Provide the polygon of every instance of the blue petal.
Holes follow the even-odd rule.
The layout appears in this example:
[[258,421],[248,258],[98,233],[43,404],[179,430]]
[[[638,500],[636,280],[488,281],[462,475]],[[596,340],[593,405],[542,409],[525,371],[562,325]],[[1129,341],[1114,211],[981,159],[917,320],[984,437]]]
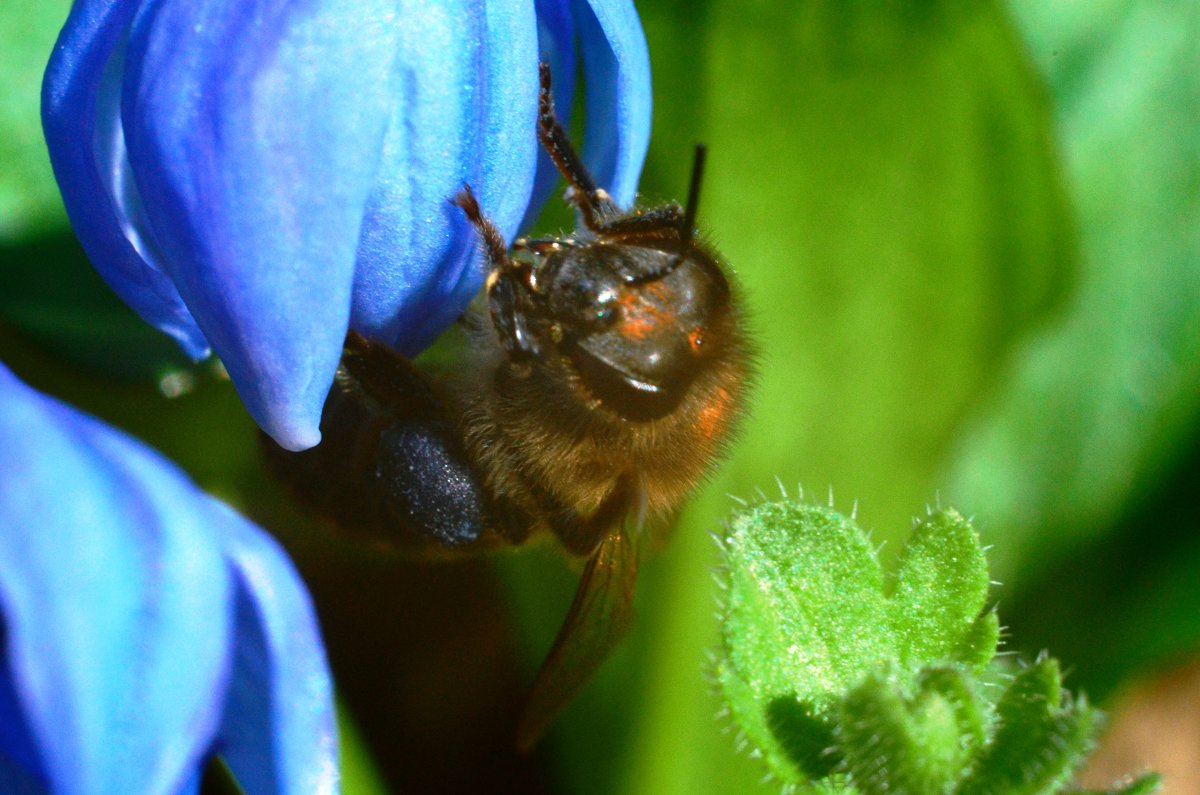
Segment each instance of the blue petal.
[[311,795],[336,791],[338,779],[335,718],[332,706],[332,688],[315,615],[303,585],[281,551],[270,539],[250,527],[228,524],[222,539],[237,581],[237,643],[225,717],[216,746],[247,793],[289,793]]
[[4,748],[0,744],[0,791],[8,795],[47,795],[48,791],[44,781],[39,778],[28,768],[4,753]]
[[122,65],[124,33],[138,3],[118,0],[79,0],[73,6],[49,62],[43,86],[42,109],[44,131],[53,168],[62,193],[65,206],[80,241],[103,278],[142,317],[177,340],[188,354],[198,359],[208,354],[208,344],[157,258],[154,245],[136,219],[137,193],[130,181],[122,131],[115,115],[118,96],[115,83]]
[[649,141],[651,110],[651,90],[649,57],[645,37],[631,0],[573,0],[584,65],[586,109],[584,144],[581,154],[599,186],[606,187],[619,206],[632,206]]
[[190,779],[173,794],[176,795],[199,795],[203,778],[204,768],[197,768]]
[[168,463],[120,433],[30,390],[0,366],[0,449],[6,451],[0,486],[0,596],[6,634],[9,688],[20,700],[27,735],[37,744],[41,773],[56,791],[77,793],[174,792],[188,780],[215,732],[227,669],[231,584],[211,528],[227,519]]
[[436,3],[402,2],[397,58],[402,72],[384,145],[383,159],[364,225],[354,289],[353,326],[368,335],[390,341],[406,353],[416,353],[445,329],[463,310],[482,286],[483,274],[476,240],[459,209],[449,203],[465,182],[471,184],[483,208],[507,237],[514,235],[529,203],[536,153],[537,30],[532,3],[454,0]]
[[[40,782],[41,789],[45,789],[45,775],[35,739],[31,736],[10,669],[6,654],[0,661],[0,792],[23,792],[34,782]],[[0,656],[8,648],[2,606],[0,601]]]
[[341,0],[154,0],[140,9],[129,35],[122,117],[133,171],[166,267],[258,424],[287,449],[303,449],[318,442],[321,409],[337,365],[348,324],[357,244],[400,74],[396,61],[397,33],[404,29],[392,1],[366,0],[349,5]]
[[[565,128],[569,129],[577,75],[575,25],[567,0],[535,0],[538,28],[539,60],[550,65],[553,78],[553,91],[557,113]],[[531,227],[553,189],[561,181],[561,175],[545,151],[539,145],[534,187],[532,197],[521,225],[522,230]]]

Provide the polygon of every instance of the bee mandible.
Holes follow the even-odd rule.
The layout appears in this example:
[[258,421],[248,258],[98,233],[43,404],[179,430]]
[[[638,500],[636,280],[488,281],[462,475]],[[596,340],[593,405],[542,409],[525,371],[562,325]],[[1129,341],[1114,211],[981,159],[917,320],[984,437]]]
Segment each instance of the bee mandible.
[[388,346],[351,333],[321,420],[322,444],[295,454],[264,440],[270,465],[300,500],[341,527],[415,556],[450,559],[552,535],[569,554],[586,560],[574,601],[536,679],[518,730],[518,746],[531,749],[630,628],[638,558],[634,540],[647,528],[666,528],[684,501],[723,456],[743,411],[750,372],[750,347],[735,293],[715,251],[696,235],[695,221],[705,150],[697,146],[686,207],[673,202],[645,209],[621,210],[585,169],[554,111],[549,67],[541,63],[537,136],[568,184],[564,198],[576,209],[580,225],[570,236],[516,241],[511,249],[466,185],[454,199],[479,235],[487,265],[484,308],[464,318],[471,340],[467,360],[449,372],[425,373]]

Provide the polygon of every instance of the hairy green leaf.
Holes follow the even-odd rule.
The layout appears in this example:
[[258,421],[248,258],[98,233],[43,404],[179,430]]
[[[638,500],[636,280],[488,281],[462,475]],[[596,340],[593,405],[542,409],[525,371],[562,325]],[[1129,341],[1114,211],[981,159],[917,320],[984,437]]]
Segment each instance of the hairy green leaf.
[[1111,789],[1102,792],[1098,791],[1086,793],[1079,793],[1079,795],[1152,795],[1160,790],[1162,783],[1161,775],[1155,773],[1150,773],[1139,777],[1125,785],[1118,785]]
[[951,653],[951,658],[977,671],[984,669],[996,653],[1000,636],[999,616],[994,609],[978,616],[961,637],[959,645]]
[[[901,664],[909,670],[962,656],[978,661],[984,654],[970,654],[976,645],[986,647],[988,626],[979,624],[989,585],[987,565],[976,533],[967,520],[951,508],[933,512],[917,524],[900,557],[894,590],[888,604],[889,616],[898,645]],[[993,644],[983,663],[990,659],[995,648]]]
[[791,502],[759,504],[735,515],[725,539],[725,589],[722,625],[723,645],[717,674],[734,715],[752,742],[784,770],[789,760],[808,778],[821,773],[820,759],[831,732],[828,715],[835,697],[875,667],[896,657],[885,613],[882,572],[864,535],[853,522],[829,509]]
[[1083,698],[1073,699],[1062,691],[1060,670],[1056,661],[1044,658],[1018,673],[1001,697],[996,707],[997,729],[990,743],[983,751],[976,766],[958,791],[960,795],[1032,795],[1057,792],[1068,780],[1092,746],[1098,727],[1099,714]]
[[923,672],[914,697],[906,698],[894,679],[878,674],[868,677],[840,702],[838,714],[838,752],[845,757],[845,766],[856,789],[867,795],[886,795],[890,793],[947,793],[962,775],[975,751],[983,742],[987,726],[982,701],[962,672],[953,668],[939,668]]

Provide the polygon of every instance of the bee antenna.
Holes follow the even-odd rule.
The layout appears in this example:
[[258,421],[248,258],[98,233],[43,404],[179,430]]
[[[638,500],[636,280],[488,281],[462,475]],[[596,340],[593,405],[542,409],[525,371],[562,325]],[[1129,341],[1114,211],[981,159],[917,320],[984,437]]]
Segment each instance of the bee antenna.
[[678,252],[674,254],[664,267],[640,274],[632,282],[641,284],[664,278],[675,270],[685,259],[689,245],[695,234],[695,221],[707,147],[703,144],[696,145],[687,203],[684,213],[678,224],[679,244]]
[[688,246],[694,236],[695,230],[695,221],[707,147],[703,144],[696,144],[693,165],[687,202],[683,216],[679,223],[679,250],[663,268],[642,275],[635,281],[642,283],[663,278],[673,272],[684,260]]
[[682,246],[690,242],[694,235],[699,196],[706,156],[706,146],[701,143],[696,145],[687,202],[684,215],[680,227],[680,242]]

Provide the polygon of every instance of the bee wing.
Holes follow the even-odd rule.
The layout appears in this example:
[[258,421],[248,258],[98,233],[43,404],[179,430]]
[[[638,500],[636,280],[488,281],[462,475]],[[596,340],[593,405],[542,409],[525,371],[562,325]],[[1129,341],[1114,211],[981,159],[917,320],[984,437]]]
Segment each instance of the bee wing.
[[634,615],[632,605],[637,569],[637,555],[629,536],[619,526],[605,537],[587,563],[571,607],[551,650],[537,676],[517,730],[517,746],[523,751],[529,751],[538,743],[561,711],[586,684],[631,627]]

